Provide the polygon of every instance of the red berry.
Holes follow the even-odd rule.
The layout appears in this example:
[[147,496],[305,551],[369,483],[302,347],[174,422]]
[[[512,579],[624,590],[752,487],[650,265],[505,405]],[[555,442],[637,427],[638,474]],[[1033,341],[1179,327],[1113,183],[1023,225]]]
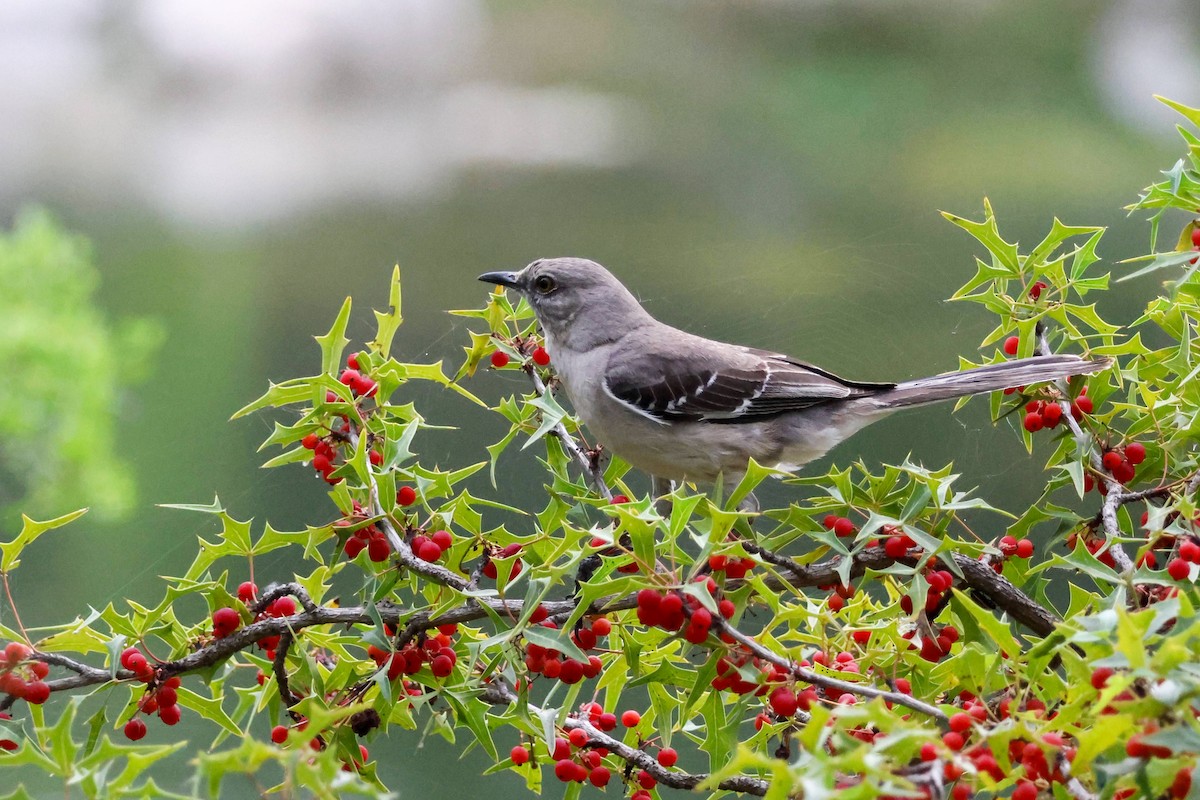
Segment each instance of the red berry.
[[1021,539],[1016,544],[1016,556],[1023,559],[1028,559],[1033,555],[1034,549],[1034,545],[1032,541],[1028,539]]
[[1200,545],[1191,540],[1187,540],[1179,545],[1179,556],[1186,561],[1193,563],[1200,563]]
[[1041,414],[1043,426],[1050,428],[1054,427],[1060,422],[1062,415],[1062,407],[1057,403],[1048,403],[1041,409]]
[[343,548],[346,555],[350,560],[356,558],[367,546],[367,541],[357,537],[351,537],[345,541]]
[[436,543],[431,540],[426,540],[421,546],[417,554],[420,559],[429,562],[435,562],[442,556],[442,549]]
[[543,347],[539,346],[532,352],[532,359],[534,363],[540,366],[547,366],[550,362],[550,354]]
[[377,450],[370,450],[368,458],[370,463],[375,466],[380,466],[383,462],[383,454]]
[[957,751],[961,750],[964,744],[964,738],[960,733],[953,731],[945,733],[942,737],[942,741],[950,750]]
[[1034,411],[1026,414],[1023,421],[1023,426],[1025,430],[1032,433],[1041,430],[1043,426],[1043,420],[1042,415],[1038,412]]
[[1110,472],[1112,472],[1118,468],[1119,468],[1123,460],[1122,456],[1118,453],[1114,451],[1110,451],[1105,453],[1102,459],[1104,468]]
[[668,747],[660,750],[657,756],[659,764],[667,768],[674,766],[677,762],[678,756],[677,751],[673,748]]
[[1039,790],[1036,784],[1029,780],[1020,780],[1011,795],[1011,800],[1036,800],[1039,794]]
[[822,523],[825,528],[832,530],[840,517],[838,515],[830,513],[825,516]]
[[357,380],[361,379],[360,373],[355,369],[348,369],[343,370],[339,377],[340,382],[345,385],[350,386]]
[[949,720],[949,726],[951,730],[960,733],[964,733],[970,730],[973,724],[973,719],[970,714],[963,712],[959,712],[952,715]]
[[[1182,800],[1188,796],[1191,789],[1192,782],[1191,771],[1188,767],[1183,767],[1178,770],[1174,778],[1170,788],[1170,795],[1177,800]],[[1196,237],[1195,231],[1192,237]]]
[[399,506],[406,507],[412,505],[416,499],[416,491],[410,486],[403,486],[398,489],[396,497],[396,501]]
[[[29,656],[31,651],[29,647],[21,642],[14,641],[7,644],[4,651],[5,659],[10,665],[14,665],[24,660]],[[137,652],[135,648],[133,652]]]
[[1092,686],[1097,690],[1103,689],[1106,685],[1110,677],[1115,674],[1115,670],[1109,667],[1096,667],[1092,672],[1090,680]]
[[611,631],[612,624],[606,617],[601,617],[596,619],[592,622],[591,629],[597,636],[607,636]]
[[886,555],[890,558],[896,559],[904,557],[907,552],[907,544],[902,536],[891,536],[885,542],[884,548]]
[[610,731],[616,728],[617,723],[617,719],[615,714],[608,712],[601,714],[597,721],[597,727],[604,731]]
[[1178,581],[1184,581],[1190,574],[1190,567],[1189,563],[1181,558],[1175,558],[1168,563],[1167,568],[1167,572],[1172,579]]
[[1019,349],[1020,342],[1019,337],[1014,335],[1006,338],[1003,344],[1003,351],[1009,355],[1016,355]]
[[181,711],[178,705],[172,706],[160,707],[158,713],[160,719],[165,725],[172,726],[179,722],[181,718]]
[[623,712],[621,716],[621,724],[629,728],[635,727],[640,723],[641,717],[638,711],[630,709]]
[[176,705],[178,701],[177,693],[174,687],[164,685],[158,689],[155,696],[160,707]]
[[508,355],[503,351],[497,350],[492,353],[490,359],[492,366],[497,369],[504,368],[509,363],[510,359]]
[[567,739],[560,737],[556,737],[554,741],[554,748],[551,754],[551,758],[557,761],[568,759],[570,755],[570,746]]
[[629,503],[630,499],[626,495],[620,494],[615,494],[612,496],[611,503],[612,505],[625,504]]
[[510,757],[515,765],[520,766],[528,763],[530,759],[530,755],[526,747],[522,745],[518,745],[513,747],[510,753]]
[[122,666],[136,674],[143,672],[148,665],[147,660],[143,654],[135,648],[131,648],[122,654],[121,660]]
[[769,698],[770,705],[775,714],[781,717],[790,717],[795,714],[798,708],[798,701],[793,691],[786,687],[779,687],[772,692]]
[[272,603],[268,610],[269,616],[278,617],[290,616],[296,613],[296,604],[294,599],[288,595],[277,599]]
[[588,734],[581,728],[573,728],[568,735],[569,742],[576,748],[581,748],[585,746],[589,740]]
[[446,530],[438,530],[432,535],[431,540],[443,551],[449,549],[453,542],[452,534]]
[[241,624],[241,618],[239,613],[232,608],[227,607],[223,607],[215,610],[212,615],[213,633],[214,637],[219,638],[224,638],[238,629]]
[[321,438],[315,433],[310,433],[302,438],[301,443],[304,448],[310,450],[314,450]]
[[1142,463],[1145,459],[1146,453],[1146,448],[1141,442],[1131,442],[1125,448],[1125,456],[1129,463],[1135,466]]
[[147,732],[147,728],[145,724],[141,719],[134,717],[127,722],[124,727],[124,735],[131,741],[137,741],[143,738]]
[[256,598],[258,591],[256,584],[250,581],[245,581],[238,586],[237,595],[240,600],[245,603],[251,602]]
[[857,530],[852,521],[845,517],[839,517],[835,522],[833,529],[836,536],[841,537],[845,537],[852,536]]
[[271,740],[277,744],[283,744],[287,739],[289,731],[287,727],[283,725],[276,725],[271,732]]
[[596,787],[601,788],[605,787],[609,782],[611,778],[611,771],[607,768],[602,766],[598,766],[590,770],[588,778],[591,784]]
[[437,655],[430,663],[430,668],[435,677],[442,678],[448,677],[452,673],[454,666],[454,661],[446,655]]
[[1194,247],[1200,247],[1200,227],[1194,227],[1191,233],[1191,240]]
[[1042,291],[1048,287],[1046,283],[1042,281],[1037,281],[1029,288],[1029,295],[1031,299],[1036,300],[1040,298]]
[[561,781],[565,783],[572,781],[576,773],[576,763],[568,758],[557,760],[554,766],[554,772],[556,777]]
[[573,659],[563,659],[559,670],[558,679],[568,685],[574,685],[582,680],[584,673],[584,668],[582,663]]
[[382,563],[388,560],[391,550],[391,546],[385,536],[372,536],[367,546],[368,556],[369,560],[375,563]]
[[1094,408],[1091,398],[1081,394],[1072,404],[1072,409],[1073,413],[1076,409],[1083,414],[1089,414],[1093,412]]
[[29,704],[39,705],[45,703],[49,698],[51,693],[50,688],[43,680],[35,680],[26,684],[23,697]]

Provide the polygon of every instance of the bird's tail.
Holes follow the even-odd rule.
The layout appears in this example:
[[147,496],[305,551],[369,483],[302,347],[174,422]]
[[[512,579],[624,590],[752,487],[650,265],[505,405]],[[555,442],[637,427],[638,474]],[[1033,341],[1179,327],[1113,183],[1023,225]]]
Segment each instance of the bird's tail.
[[921,379],[899,383],[895,387],[872,396],[867,402],[881,409],[894,409],[920,405],[1069,377],[1075,375],[1098,372],[1112,364],[1110,359],[1085,359],[1072,355],[1050,355],[1021,359],[988,365],[963,371],[947,373]]

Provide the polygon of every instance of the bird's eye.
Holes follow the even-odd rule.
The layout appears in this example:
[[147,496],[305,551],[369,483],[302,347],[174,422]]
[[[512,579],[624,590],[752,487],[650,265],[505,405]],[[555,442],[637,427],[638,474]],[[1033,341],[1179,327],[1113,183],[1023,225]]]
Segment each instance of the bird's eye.
[[534,282],[534,287],[540,294],[548,294],[556,289],[557,285],[554,279],[547,275],[541,275]]

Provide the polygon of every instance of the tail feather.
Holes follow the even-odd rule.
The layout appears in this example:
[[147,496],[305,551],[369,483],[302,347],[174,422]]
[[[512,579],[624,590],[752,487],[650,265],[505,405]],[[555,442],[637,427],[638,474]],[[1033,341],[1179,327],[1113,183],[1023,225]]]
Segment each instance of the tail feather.
[[1013,387],[1055,380],[1081,374],[1089,374],[1102,370],[1111,364],[1111,359],[1096,359],[1088,360],[1072,355],[1052,355],[1034,357],[993,364],[958,372],[953,372],[901,383],[870,398],[870,403],[883,409],[901,408],[954,399],[966,396],[991,392]]

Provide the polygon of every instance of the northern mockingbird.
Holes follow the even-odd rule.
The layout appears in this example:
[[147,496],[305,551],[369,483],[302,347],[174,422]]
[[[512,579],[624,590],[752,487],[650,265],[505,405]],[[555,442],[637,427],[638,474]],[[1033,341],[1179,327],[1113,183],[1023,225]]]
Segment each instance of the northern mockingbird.
[[548,351],[576,412],[598,440],[632,465],[650,474],[656,482],[688,480],[711,485],[721,477],[731,486],[742,477],[751,458],[764,465],[790,471],[817,458],[860,429],[898,409],[1099,371],[1110,363],[1063,354],[1026,358],[894,384],[849,381],[786,355],[702,338],[656,321],[612,274],[595,262],[575,257],[537,260],[518,272],[489,272],[478,279],[516,290],[528,300],[543,330]]

